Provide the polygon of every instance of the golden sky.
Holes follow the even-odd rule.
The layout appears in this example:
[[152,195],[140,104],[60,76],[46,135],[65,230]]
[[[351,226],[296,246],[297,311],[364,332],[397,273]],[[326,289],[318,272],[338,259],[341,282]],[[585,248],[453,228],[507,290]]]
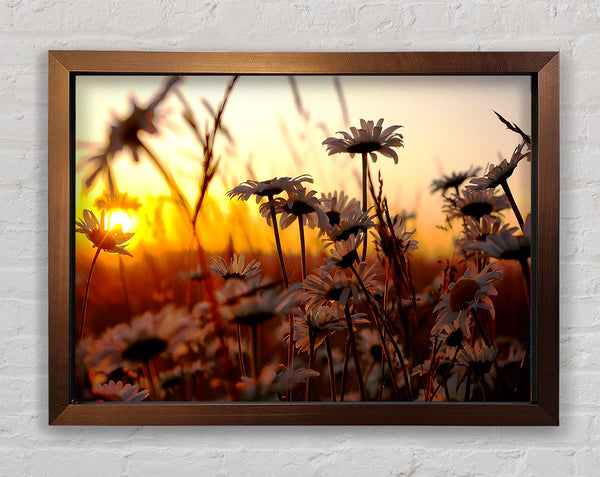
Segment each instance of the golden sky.
[[[484,167],[510,157],[520,138],[497,120],[493,110],[519,125],[528,134],[531,130],[530,76],[445,76],[344,76],[339,78],[348,112],[349,124],[345,123],[338,94],[331,76],[310,76],[296,77],[303,113],[298,110],[288,78],[284,76],[242,76],[234,89],[223,118],[236,143],[230,144],[221,136],[217,141],[217,152],[221,159],[218,174],[210,189],[211,194],[202,217],[200,233],[209,250],[222,251],[231,235],[238,251],[248,250],[250,240],[252,248],[269,250],[273,246],[271,234],[253,201],[246,203],[231,202],[223,193],[247,179],[267,180],[275,176],[294,176],[308,172],[316,180],[311,187],[320,192],[342,190],[360,199],[360,156],[351,159],[347,154],[328,156],[322,142],[329,135],[359,124],[359,119],[384,120],[384,126],[401,125],[405,147],[398,151],[399,163],[380,155],[377,164],[369,163],[374,178],[380,170],[384,179],[384,192],[394,213],[403,209],[416,212],[417,238],[423,253],[444,255],[451,251],[452,235],[435,228],[445,220],[440,210],[443,202],[439,194],[429,194],[430,182],[444,173],[467,170],[471,165]],[[125,116],[130,110],[130,97],[145,106],[160,87],[164,78],[155,76],[90,76],[76,77],[76,134],[78,163],[99,148],[105,139],[112,118]],[[191,203],[195,201],[201,171],[201,150],[181,118],[182,107],[173,94],[160,106],[159,135],[143,137],[176,178]],[[115,172],[119,189],[139,198],[149,209],[170,192],[154,167],[146,159],[134,164],[128,152],[116,156]],[[203,97],[216,108],[230,77],[201,75],[185,78],[180,89],[194,109],[201,125],[208,119],[201,101]],[[522,161],[509,183],[523,216],[530,212],[530,163]],[[146,209],[133,223],[138,227],[130,248],[160,240],[158,232],[151,238],[152,214]],[[78,171],[76,213],[78,218],[102,192],[102,184],[87,192],[80,190],[84,171]],[[163,245],[173,245],[176,235],[168,226],[177,227],[172,205],[166,204],[167,236]],[[296,228],[283,233],[289,248],[297,250]],[[516,225],[512,211],[506,211],[506,219]],[[313,234],[308,243],[317,242]]]

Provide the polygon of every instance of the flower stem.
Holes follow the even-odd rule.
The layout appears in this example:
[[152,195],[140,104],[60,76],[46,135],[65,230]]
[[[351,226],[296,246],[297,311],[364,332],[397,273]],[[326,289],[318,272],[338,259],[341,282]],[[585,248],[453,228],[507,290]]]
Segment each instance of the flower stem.
[[339,401],[342,402],[344,401],[345,387],[346,377],[348,366],[350,350],[350,346],[349,335],[345,342],[345,350],[343,364],[341,379],[340,388],[340,396]]
[[[271,220],[272,220],[275,239],[280,265],[281,270],[284,284],[284,288],[288,289],[289,281],[281,245],[278,226],[277,223],[275,207],[272,204],[270,207]],[[269,196],[269,201],[273,200],[273,196]]]
[[[314,333],[311,329],[310,322],[308,325],[309,344],[308,355],[308,369],[311,370],[313,366],[314,345],[315,337]],[[306,380],[305,401],[311,401],[311,380],[308,375]]]
[[465,396],[464,400],[465,402],[469,401],[470,394],[471,380],[471,367],[469,364],[467,371],[467,378],[465,392]]
[[144,361],[140,364],[142,365],[142,370],[148,382],[151,400],[154,401],[158,401],[159,397],[152,371],[150,367],[149,361]]
[[531,302],[531,281],[529,264],[528,263],[527,258],[521,258],[519,260],[522,270],[525,281],[528,297],[529,302]]
[[301,264],[302,280],[306,279],[307,271],[306,258],[305,241],[304,230],[303,219],[302,215],[298,217],[299,231],[300,236],[301,256]]
[[[367,160],[368,154],[363,152],[362,155],[362,212],[366,212],[367,208],[367,192],[368,170],[368,162]],[[368,237],[365,231],[363,242],[363,246],[362,255],[361,261],[365,261],[367,252],[367,241]]]
[[513,211],[516,217],[522,231],[524,232],[524,222],[521,214],[517,206],[511,191],[506,180],[505,180],[500,183],[510,204]]
[[84,325],[86,314],[87,309],[88,297],[92,275],[94,268],[95,264],[102,249],[98,247],[91,264],[88,276],[84,298],[82,312],[82,317],[80,329],[79,334],[79,340],[81,340],[83,333]]
[[430,401],[433,400],[439,389],[442,385],[442,384],[446,385],[448,376],[449,375],[451,370],[456,362],[458,353],[461,348],[461,346],[457,346],[451,362],[442,379],[434,391],[430,396]]
[[237,344],[238,352],[239,363],[240,367],[240,371],[242,376],[246,376],[245,366],[244,365],[244,361],[241,344],[241,331],[240,324],[236,323]]
[[363,381],[355,338],[354,336],[352,320],[348,306],[346,304],[345,309],[346,322],[348,330],[348,335],[350,342],[350,349],[352,353],[355,366],[361,398],[362,401],[366,401],[366,394]]
[[259,368],[258,363],[258,346],[257,327],[257,323],[252,323],[251,328],[252,350],[252,378],[257,378],[259,374],[258,372]]
[[328,362],[330,382],[331,399],[334,403],[336,400],[336,394],[335,377],[333,361],[332,354],[331,344],[328,335],[325,339],[326,350]]
[[[500,383],[503,395],[505,398],[508,394],[508,387],[501,369],[495,357],[493,364],[498,376],[498,379]],[[476,326],[486,346],[491,346],[489,339],[487,337],[477,313],[473,309],[473,315]]]
[[148,155],[155,166],[158,169],[174,197],[176,203],[180,206],[189,222],[193,225],[193,221],[191,215],[190,206],[185,196],[170,173],[162,164],[158,158],[141,140],[139,143],[142,148]]
[[[357,280],[367,300],[367,304],[376,323],[378,331],[382,344],[382,349],[387,359],[391,374],[393,374],[393,369],[389,355],[383,339],[382,332],[380,326],[383,325],[384,329],[388,334],[393,347],[400,361],[409,400],[412,401],[412,393],[410,381],[407,370],[407,367],[400,349],[393,337],[385,321],[382,316],[382,311],[377,304],[372,298],[371,295],[366,288],[362,279],[353,264],[349,267]],[[398,397],[398,393],[397,386],[392,375],[392,382],[397,399]]]
[[[270,209],[271,220],[273,225],[274,234],[278,256],[284,285],[284,289],[287,289],[289,285],[289,280],[282,250],[277,221],[275,208],[272,204],[274,195],[268,195],[268,199],[271,204]],[[293,369],[294,347],[294,321],[293,314],[289,313],[289,324],[288,333],[289,337],[287,363],[289,371]],[[288,390],[288,400],[291,400],[291,384]]]

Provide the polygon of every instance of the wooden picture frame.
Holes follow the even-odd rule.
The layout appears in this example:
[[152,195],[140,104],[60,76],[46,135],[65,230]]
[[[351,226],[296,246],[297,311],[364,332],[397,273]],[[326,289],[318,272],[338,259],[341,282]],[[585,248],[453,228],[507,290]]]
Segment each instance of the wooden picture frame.
[[[559,308],[558,304],[559,198],[559,58],[557,52],[436,52],[414,53],[240,53],[49,51],[49,104],[48,115],[49,184],[49,424],[55,425],[558,425],[559,393]],[[532,400],[528,403],[374,403],[181,403],[76,403],[73,398],[72,380],[74,375],[72,349],[76,332],[72,324],[73,236],[74,203],[73,196],[74,127],[72,116],[74,98],[73,79],[76,75],[89,73],[138,74],[241,74],[320,75],[530,75],[532,80],[532,207],[533,215],[532,260]]]

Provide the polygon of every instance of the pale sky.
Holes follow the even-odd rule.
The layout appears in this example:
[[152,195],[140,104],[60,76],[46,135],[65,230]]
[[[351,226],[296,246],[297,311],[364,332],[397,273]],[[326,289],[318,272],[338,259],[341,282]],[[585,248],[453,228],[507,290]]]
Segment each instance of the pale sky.
[[[510,157],[520,138],[497,120],[493,109],[531,133],[531,97],[529,76],[444,76],[340,76],[350,123],[344,124],[339,99],[331,76],[312,76],[296,77],[305,115],[304,120],[298,113],[288,79],[284,76],[243,76],[236,85],[224,115],[225,123],[235,140],[235,146],[227,146],[224,137],[217,140],[217,150],[221,157],[218,177],[210,188],[214,202],[210,223],[225,223],[230,202],[223,193],[246,179],[266,180],[276,176],[294,176],[308,172],[316,180],[311,187],[322,193],[342,189],[359,200],[361,195],[358,178],[361,161],[359,155],[352,159],[346,154],[329,156],[321,143],[328,136],[352,126],[360,127],[359,119],[384,120],[383,126],[402,125],[405,147],[398,151],[399,163],[380,155],[377,164],[370,163],[373,178],[380,169],[384,178],[384,193],[388,198],[393,213],[404,209],[417,212],[418,239],[425,253],[441,253],[447,251],[451,243],[450,235],[434,228],[445,219],[440,210],[443,202],[439,194],[431,196],[428,185],[443,173],[466,170],[472,165],[487,169],[488,165]],[[164,78],[152,76],[78,76],[76,82],[76,137],[78,144],[78,160],[90,154],[103,141],[112,116],[121,117],[129,112],[129,97],[133,96],[142,104],[147,104]],[[194,201],[200,172],[200,150],[180,117],[181,105],[172,94],[161,106],[160,136],[147,136],[148,142],[177,178],[190,201]],[[145,161],[135,164],[125,153],[117,159],[116,172],[119,189],[132,195],[168,195],[168,190],[153,167]],[[194,109],[201,125],[206,121],[206,111],[199,100],[206,98],[215,108],[222,97],[229,76],[188,76],[180,88]],[[524,217],[530,210],[530,163],[522,161],[509,183]],[[77,195],[77,214],[90,205],[102,190],[97,188],[87,196]],[[250,203],[244,213],[258,217],[258,207]],[[506,218],[516,225],[512,211],[506,211]],[[245,248],[240,239],[235,247]],[[78,185],[84,175],[77,173]],[[229,235],[221,229],[222,237]]]

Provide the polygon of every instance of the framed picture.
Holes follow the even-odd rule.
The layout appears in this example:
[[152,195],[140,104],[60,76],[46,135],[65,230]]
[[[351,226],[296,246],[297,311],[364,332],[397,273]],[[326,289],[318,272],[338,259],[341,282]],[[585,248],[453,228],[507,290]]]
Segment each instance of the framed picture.
[[559,149],[558,52],[390,53],[199,53],[50,51],[49,56],[49,419],[51,424],[164,425],[558,425],[558,245]]

